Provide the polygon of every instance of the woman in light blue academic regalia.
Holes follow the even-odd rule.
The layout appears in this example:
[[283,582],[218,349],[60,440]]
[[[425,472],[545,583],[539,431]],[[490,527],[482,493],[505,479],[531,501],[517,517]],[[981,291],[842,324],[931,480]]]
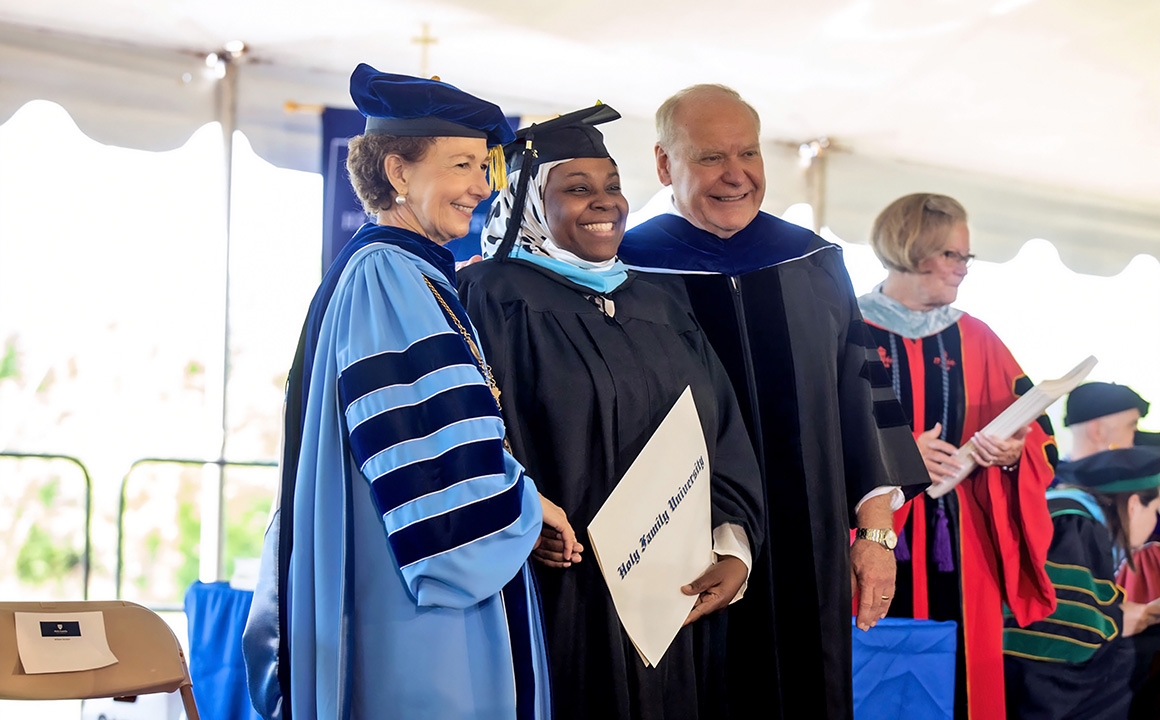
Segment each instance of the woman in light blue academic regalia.
[[360,228],[327,273],[311,305],[287,395],[281,510],[268,533],[262,576],[244,641],[252,700],[265,718],[542,718],[550,712],[538,600],[526,560],[541,534],[541,519],[573,538],[557,507],[542,504],[536,488],[506,449],[498,398],[476,335],[455,293],[454,260],[444,243],[467,234],[473,209],[491,193],[487,170],[504,167],[499,147],[513,137],[501,109],[442,82],[387,74],[361,64],[351,77],[351,96],[367,119],[365,134],[351,139],[348,169],[356,192],[374,220]]

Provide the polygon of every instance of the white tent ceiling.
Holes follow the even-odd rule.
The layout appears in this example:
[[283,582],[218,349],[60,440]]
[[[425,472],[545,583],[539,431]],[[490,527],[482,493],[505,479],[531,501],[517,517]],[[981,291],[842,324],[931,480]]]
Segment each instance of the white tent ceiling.
[[204,55],[235,39],[249,47],[238,76],[238,122],[261,154],[282,166],[316,170],[320,156],[317,114],[285,112],[285,102],[350,106],[346,78],[360,60],[390,71],[420,74],[424,49],[415,40],[427,23],[436,42],[428,47],[428,71],[526,117],[566,111],[602,99],[626,116],[607,130],[635,208],[659,188],[652,167],[651,113],[664,97],[693,82],[722,82],[737,88],[762,114],[769,181],[768,210],[813,198],[797,161],[798,144],[824,135],[832,144],[825,171],[825,221],[846,240],[863,240],[875,213],[898,194],[930,189],[957,195],[971,212],[975,247],[989,259],[1008,259],[1031,236],[1054,241],[1066,263],[1088,272],[1113,274],[1137,253],[1160,253],[1160,5],[1154,0],[843,0],[797,3],[739,0],[724,6],[690,0],[591,1],[587,2],[336,0],[0,0],[0,122],[31,98],[45,98],[62,103],[89,135],[104,142],[154,149],[176,147],[199,125],[216,119],[214,81],[205,70]]

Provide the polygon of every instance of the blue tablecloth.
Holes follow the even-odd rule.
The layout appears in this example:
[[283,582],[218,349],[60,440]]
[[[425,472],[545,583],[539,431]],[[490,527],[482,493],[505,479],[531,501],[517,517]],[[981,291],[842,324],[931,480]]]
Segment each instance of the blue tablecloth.
[[246,676],[241,647],[241,638],[252,600],[253,592],[232,589],[227,582],[208,583],[195,582],[186,593],[184,606],[188,621],[189,647],[189,665],[194,694],[201,717],[214,720],[261,720],[252,708],[246,686]]
[[853,683],[856,720],[953,720],[955,672],[956,623],[887,618],[866,633],[853,627]]
[[[856,720],[953,720],[956,634],[956,623],[886,618],[868,633],[853,628],[853,683]],[[195,697],[202,717],[218,720],[260,720],[250,705],[240,641],[252,598],[251,592],[232,589],[226,582],[196,583],[186,592],[185,605],[189,631],[190,669]]]

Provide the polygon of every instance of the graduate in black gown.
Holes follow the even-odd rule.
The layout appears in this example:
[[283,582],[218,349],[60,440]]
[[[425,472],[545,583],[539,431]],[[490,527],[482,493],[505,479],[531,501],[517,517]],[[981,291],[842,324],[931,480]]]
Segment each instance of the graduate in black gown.
[[1129,638],[1160,621],[1160,599],[1146,604],[1126,601],[1123,590],[1115,581],[1116,567],[1153,532],[1160,507],[1160,454],[1148,447],[1105,450],[1059,467],[1055,485],[1047,491],[1047,503],[1055,531],[1047,556],[1046,569],[1056,592],[1057,608],[1044,620],[1021,628],[1009,618],[1003,633],[1008,717],[1026,720],[1112,720],[1128,718],[1132,695],[1129,683],[1134,663],[1134,652]]
[[[512,450],[546,497],[563,508],[579,537],[687,385],[691,387],[705,435],[711,472],[713,543],[718,562],[683,592],[700,596],[687,622],[656,668],[646,668],[620,623],[595,559],[582,549],[568,553],[550,529],[534,556],[542,590],[555,715],[559,718],[716,718],[728,716],[723,657],[726,609],[743,589],[764,525],[757,463],[729,379],[694,318],[667,293],[627,272],[616,256],[628,213],[615,166],[593,124],[619,116],[610,107],[599,106],[520,131],[515,145],[509,147],[509,189],[496,198],[482,242],[485,259],[460,271],[460,297],[483,339],[484,350],[502,394],[501,402]],[[533,158],[524,145],[530,135],[536,150]]]

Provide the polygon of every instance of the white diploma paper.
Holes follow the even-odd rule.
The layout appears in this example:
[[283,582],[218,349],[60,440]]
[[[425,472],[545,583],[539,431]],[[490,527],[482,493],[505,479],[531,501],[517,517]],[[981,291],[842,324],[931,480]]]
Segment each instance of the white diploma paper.
[[647,665],[657,665],[694,605],[697,597],[685,595],[679,589],[699,577],[713,562],[710,495],[710,471],[705,441],[691,390],[686,389],[589,525],[587,535],[623,626]]
[[[1028,425],[1058,399],[1070,392],[1084,380],[1098,361],[1094,356],[1090,356],[1061,378],[1042,382],[1020,397],[980,431],[1003,441],[1010,438],[1020,429]],[[974,448],[973,442],[969,441],[961,446],[954,456],[955,461],[963,467],[953,478],[928,488],[926,493],[934,499],[949,492],[975,469],[976,463],[971,454]]]
[[14,613],[17,647],[19,658],[26,674],[36,674],[81,671],[104,667],[119,662],[108,646],[103,613],[96,612],[53,613]]

